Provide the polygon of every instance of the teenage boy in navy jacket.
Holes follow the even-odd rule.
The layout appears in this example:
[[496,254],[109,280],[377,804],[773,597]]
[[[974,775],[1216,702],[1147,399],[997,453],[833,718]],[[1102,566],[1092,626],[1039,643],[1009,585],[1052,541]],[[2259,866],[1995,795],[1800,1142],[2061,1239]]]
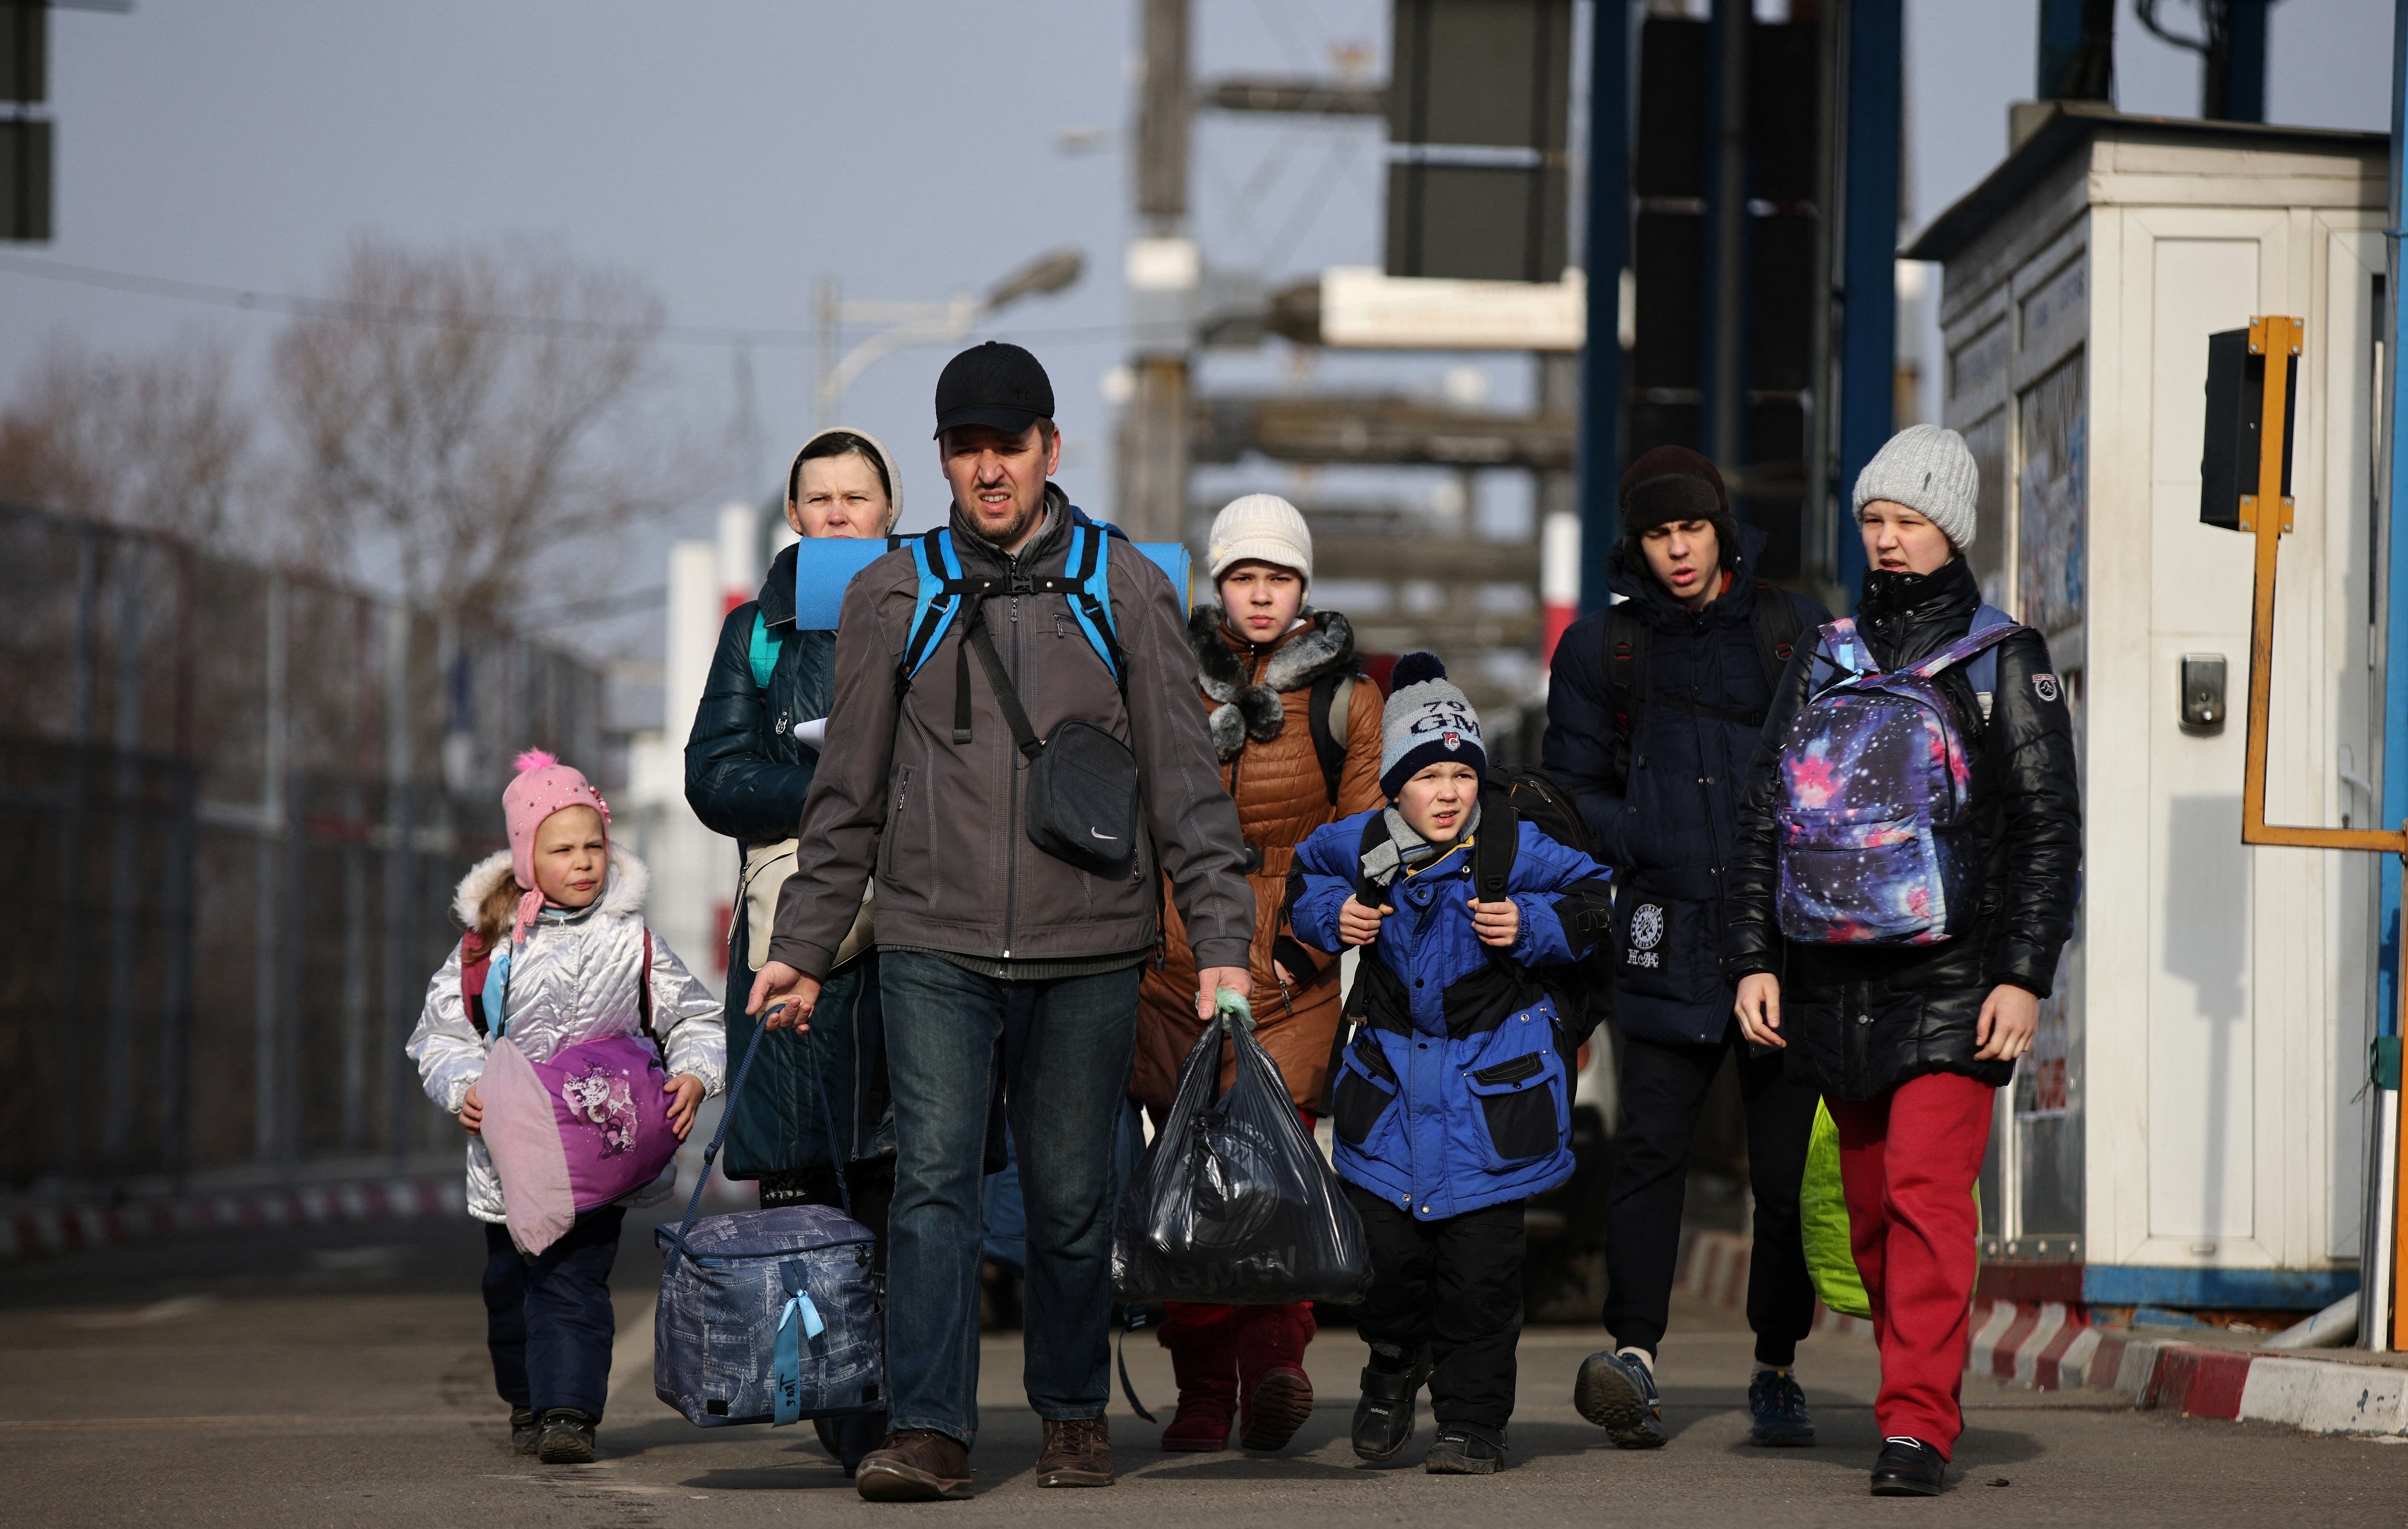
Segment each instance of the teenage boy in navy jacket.
[[1479,902],[1473,886],[1485,760],[1478,718],[1431,654],[1400,659],[1383,717],[1382,786],[1393,805],[1324,825],[1298,846],[1290,883],[1291,922],[1298,938],[1329,952],[1366,945],[1351,1008],[1362,1023],[1333,1079],[1335,1165],[1364,1224],[1373,1277],[1356,1323],[1371,1352],[1353,1428],[1355,1452],[1372,1461],[1391,1459],[1412,1436],[1415,1393],[1426,1379],[1440,1432],[1424,1465],[1429,1473],[1490,1474],[1500,1466],[1513,1401],[1524,1248],[1523,1199],[1563,1182],[1574,1165],[1568,1143],[1570,1075],[1559,1029],[1531,970],[1575,961],[1585,950],[1567,931],[1601,926],[1608,896],[1606,869],[1499,809],[1490,831],[1518,833],[1504,898]]
[[1756,568],[1763,533],[1738,525],[1714,464],[1685,447],[1657,447],[1633,464],[1620,484],[1624,539],[1609,557],[1610,586],[1622,600],[1571,625],[1553,656],[1543,764],[1575,801],[1617,879],[1620,940],[1614,1003],[1622,1118],[1605,1206],[1607,1295],[1602,1318],[1616,1345],[1587,1358],[1575,1379],[1575,1406],[1620,1448],[1656,1448],[1667,1440],[1654,1378],[1655,1354],[1666,1333],[1691,1147],[1712,1082],[1733,1053],[1745,1115],[1755,1237],[1745,1309],[1756,1338],[1750,1386],[1753,1444],[1811,1446],[1816,1435],[1794,1370],[1797,1343],[1811,1332],[1814,1297],[1799,1232],[1799,1192],[1817,1097],[1814,1089],[1786,1079],[1778,1051],[1756,1054],[1741,1036],[1719,955],[1741,792],[1777,680],[1796,647],[1812,647],[1828,610],[1762,581]]

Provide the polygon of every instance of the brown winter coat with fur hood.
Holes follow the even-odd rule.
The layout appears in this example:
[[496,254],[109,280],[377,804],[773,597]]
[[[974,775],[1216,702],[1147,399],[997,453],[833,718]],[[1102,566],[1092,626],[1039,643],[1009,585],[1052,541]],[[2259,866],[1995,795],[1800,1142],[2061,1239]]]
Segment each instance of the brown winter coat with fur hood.
[[[1296,844],[1326,822],[1383,804],[1378,781],[1383,696],[1369,679],[1357,678],[1348,699],[1346,755],[1335,805],[1330,802],[1310,724],[1311,692],[1314,681],[1332,670],[1354,673],[1354,639],[1343,615],[1304,608],[1302,623],[1273,643],[1258,646],[1228,629],[1217,607],[1195,611],[1187,631],[1198,663],[1199,683],[1226,786],[1237,802],[1244,839],[1261,857],[1248,872],[1257,908],[1250,957],[1257,1038],[1278,1065],[1297,1106],[1319,1112],[1341,1006],[1336,959],[1295,945],[1283,913],[1285,881]],[[1166,902],[1167,964],[1144,974],[1131,1093],[1160,1120],[1171,1102],[1180,1065],[1202,1028],[1195,1014],[1196,967],[1181,920]],[[1294,979],[1283,991],[1272,967],[1276,943]],[[1224,1088],[1232,1077],[1234,1057],[1225,1057]],[[1318,978],[1299,965],[1310,961],[1319,966]]]

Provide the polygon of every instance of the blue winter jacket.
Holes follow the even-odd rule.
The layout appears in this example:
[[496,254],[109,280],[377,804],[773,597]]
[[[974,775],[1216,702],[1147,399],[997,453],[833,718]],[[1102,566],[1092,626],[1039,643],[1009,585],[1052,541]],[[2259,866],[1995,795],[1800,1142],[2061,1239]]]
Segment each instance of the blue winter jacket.
[[1730,587],[1702,611],[1692,613],[1674,600],[1641,561],[1633,568],[1618,546],[1609,557],[1609,584],[1645,625],[1646,692],[1713,708],[1722,715],[1702,717],[1667,705],[1641,705],[1635,724],[1627,782],[1617,788],[1612,770],[1618,732],[1607,680],[1607,614],[1599,611],[1572,623],[1558,643],[1551,665],[1543,766],[1575,800],[1604,860],[1617,874],[1621,940],[1613,1012],[1616,1025],[1628,1036],[1663,1044],[1721,1041],[1731,1027],[1734,993],[1722,970],[1720,947],[1727,912],[1724,882],[1732,860],[1739,800],[1760,729],[1743,719],[1763,714],[1773,693],[1754,624],[1758,600],[1768,595],[1788,601],[1797,614],[1799,644],[1808,646],[1829,613],[1806,596],[1757,588],[1756,570],[1766,535],[1756,527],[1742,527]]
[[[1520,911],[1520,934],[1507,964],[1477,940],[1469,909],[1476,836],[1391,885],[1385,898],[1394,907],[1355,979],[1364,991],[1360,1032],[1345,1050],[1332,1092],[1336,1168],[1340,1176],[1432,1222],[1541,1192],[1565,1180],[1574,1166],[1569,1145],[1570,1081],[1552,1001],[1541,994],[1526,969],[1569,963],[1584,952],[1566,936],[1584,906],[1604,907],[1607,869],[1519,822],[1519,841],[1507,889]],[[1297,848],[1289,912],[1297,938],[1326,952],[1340,952],[1340,905],[1355,892],[1368,812],[1318,828]]]

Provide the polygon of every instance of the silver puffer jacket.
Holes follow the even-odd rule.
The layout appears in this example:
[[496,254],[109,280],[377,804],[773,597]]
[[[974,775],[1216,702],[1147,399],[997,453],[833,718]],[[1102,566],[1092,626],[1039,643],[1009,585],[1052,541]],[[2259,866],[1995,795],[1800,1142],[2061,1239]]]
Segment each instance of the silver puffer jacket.
[[[644,965],[642,909],[650,886],[649,871],[638,858],[613,845],[605,889],[594,904],[575,911],[546,908],[509,969],[506,1034],[531,1061],[542,1062],[567,1045],[644,1032],[638,989]],[[725,1036],[720,1004],[655,934],[652,940],[652,1017],[671,1076],[693,1073],[714,1096],[724,1083]],[[485,1065],[489,1043],[466,1010],[461,990],[461,952],[457,944],[430,982],[423,1011],[406,1050],[418,1065],[426,1094],[443,1108],[456,1115]],[[471,1216],[494,1223],[505,1220],[502,1187],[481,1136],[467,1137],[466,1201]],[[471,926],[484,896],[511,873],[510,854],[501,850],[471,869],[455,889],[454,913]],[[630,1200],[638,1205],[656,1203],[675,1188],[676,1163]]]

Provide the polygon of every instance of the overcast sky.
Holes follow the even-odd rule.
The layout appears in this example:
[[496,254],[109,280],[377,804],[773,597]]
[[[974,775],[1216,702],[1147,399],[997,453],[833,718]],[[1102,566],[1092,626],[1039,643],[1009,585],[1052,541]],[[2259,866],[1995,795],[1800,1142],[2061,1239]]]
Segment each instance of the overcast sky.
[[[794,332],[811,327],[816,279],[834,276],[849,298],[924,299],[978,287],[1048,248],[1077,245],[1090,263],[1077,288],[1012,310],[988,331],[1030,344],[1052,368],[1070,456],[1062,479],[1082,503],[1109,503],[1111,413],[1102,380],[1126,350],[1119,251],[1129,232],[1127,149],[1137,0],[418,0],[398,7],[298,0],[139,0],[133,13],[53,12],[52,113],[59,124],[57,240],[24,253],[96,268],[278,293],[318,288],[350,238],[370,229],[424,244],[529,232],[644,277],[666,297],[672,322]],[[1206,120],[1198,129],[1196,229],[1209,262],[1284,279],[1380,257],[1379,132],[1364,125]],[[1981,177],[2003,151],[2007,103],[2031,94],[2035,0],[1908,0],[1913,216],[1926,220]],[[2285,0],[2273,9],[2269,114],[2278,121],[2381,130],[2387,113],[2389,9],[2383,0]],[[276,318],[0,273],[0,389],[53,333],[133,350],[196,328],[227,335],[256,368]],[[1387,0],[1197,0],[1197,72],[1327,73],[1350,56],[1373,79],[1385,75]],[[810,423],[810,352],[766,340],[751,353],[767,462],[749,483],[703,484],[682,522],[647,534],[603,585],[655,584],[661,541],[707,533],[714,499],[764,489]],[[850,393],[843,416],[885,436],[902,458],[917,522],[942,503],[926,435],[938,349],[886,359]],[[2196,113],[2197,60],[2143,35],[2125,1],[2118,35],[2118,104],[2128,111]],[[724,344],[669,347],[661,407],[699,431],[730,432],[737,414],[737,351]],[[1442,363],[1335,357],[1324,373],[1434,387]],[[1211,381],[1275,379],[1290,363],[1271,352],[1210,366]],[[1526,366],[1482,363],[1498,401],[1526,396]]]

